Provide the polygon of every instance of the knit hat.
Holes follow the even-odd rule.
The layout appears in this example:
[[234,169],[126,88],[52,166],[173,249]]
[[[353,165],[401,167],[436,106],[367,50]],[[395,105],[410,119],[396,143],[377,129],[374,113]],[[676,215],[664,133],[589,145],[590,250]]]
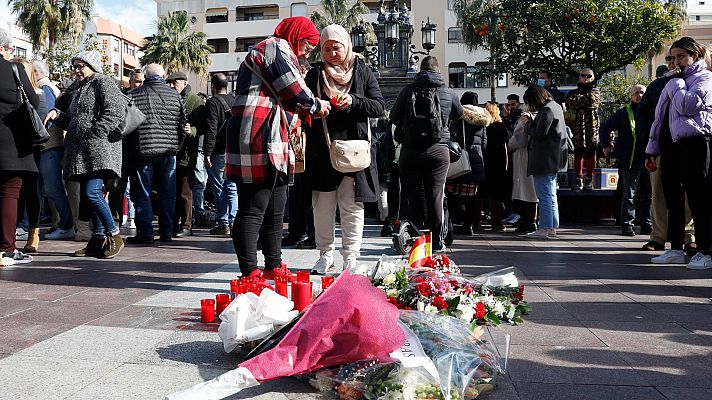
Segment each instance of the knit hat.
[[72,63],[76,60],[79,60],[85,63],[95,72],[102,72],[102,67],[101,56],[99,52],[95,50],[89,51],[82,51],[78,53],[73,56],[70,62]]
[[669,69],[667,65],[661,65],[656,68],[656,77],[661,77],[667,73]]

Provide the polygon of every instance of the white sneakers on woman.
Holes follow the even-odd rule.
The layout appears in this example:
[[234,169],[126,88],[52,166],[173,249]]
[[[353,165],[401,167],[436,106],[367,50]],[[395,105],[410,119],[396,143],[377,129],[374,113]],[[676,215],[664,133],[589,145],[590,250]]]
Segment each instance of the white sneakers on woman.
[[[685,264],[685,255],[683,250],[675,250],[669,249],[662,254],[651,259],[651,262],[657,264]],[[687,265],[687,269],[694,270],[701,270],[712,269],[712,258],[708,255],[698,252],[692,257]]]

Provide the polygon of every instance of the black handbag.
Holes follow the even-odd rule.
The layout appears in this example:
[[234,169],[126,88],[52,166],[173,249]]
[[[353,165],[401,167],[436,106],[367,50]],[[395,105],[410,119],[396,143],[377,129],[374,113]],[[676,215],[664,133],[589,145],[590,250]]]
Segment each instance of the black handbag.
[[50,136],[45,126],[44,122],[40,117],[32,104],[29,102],[28,97],[22,84],[16,64],[12,63],[12,68],[14,73],[14,77],[18,86],[18,90],[20,94],[20,100],[21,104],[20,107],[24,107],[26,110],[28,121],[32,125],[33,133],[32,142],[34,146],[41,146],[49,140]]
[[134,103],[132,97],[122,94],[127,102],[125,115],[118,127],[108,135],[108,141],[113,143],[120,141],[125,137],[136,130],[145,120],[146,116]]

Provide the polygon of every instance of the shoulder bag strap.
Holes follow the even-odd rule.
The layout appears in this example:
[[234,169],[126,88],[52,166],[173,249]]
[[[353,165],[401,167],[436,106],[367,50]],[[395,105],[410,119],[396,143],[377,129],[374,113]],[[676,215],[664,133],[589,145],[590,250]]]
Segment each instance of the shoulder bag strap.
[[262,75],[259,71],[257,65],[249,65],[252,64],[246,61],[242,61],[250,71],[261,79],[264,84],[270,91],[276,100],[278,106],[281,112],[282,117],[290,128],[290,124],[280,98],[276,91],[272,86]]
[[13,74],[19,89],[20,89],[20,104],[22,104],[26,102],[28,102],[28,97],[26,93],[23,85],[20,78],[19,73],[17,66],[14,62],[10,62],[13,70]]
[[462,119],[462,132],[463,146],[462,150],[466,150],[466,127],[464,119]]
[[[331,144],[331,141],[329,133],[328,125],[326,121],[326,118],[321,118],[324,130],[325,137],[327,148],[330,148]],[[320,98],[321,94],[321,74],[317,74],[317,93],[315,97]]]

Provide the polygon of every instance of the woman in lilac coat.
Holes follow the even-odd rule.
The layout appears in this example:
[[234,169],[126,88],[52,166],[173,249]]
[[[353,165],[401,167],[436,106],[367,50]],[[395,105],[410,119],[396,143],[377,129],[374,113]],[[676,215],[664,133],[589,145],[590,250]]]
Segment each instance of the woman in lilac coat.
[[712,185],[710,136],[712,131],[712,73],[708,69],[709,50],[690,37],[683,37],[672,44],[670,52],[679,71],[666,85],[658,102],[646,152],[651,155],[660,155],[660,163],[664,165],[661,176],[668,214],[668,239],[671,243],[671,249],[652,259],[652,263],[665,264],[685,263],[683,244],[684,234],[684,203],[686,194],[695,225],[695,234],[699,252],[688,262],[687,269],[712,269],[712,244],[711,240],[712,224]]

